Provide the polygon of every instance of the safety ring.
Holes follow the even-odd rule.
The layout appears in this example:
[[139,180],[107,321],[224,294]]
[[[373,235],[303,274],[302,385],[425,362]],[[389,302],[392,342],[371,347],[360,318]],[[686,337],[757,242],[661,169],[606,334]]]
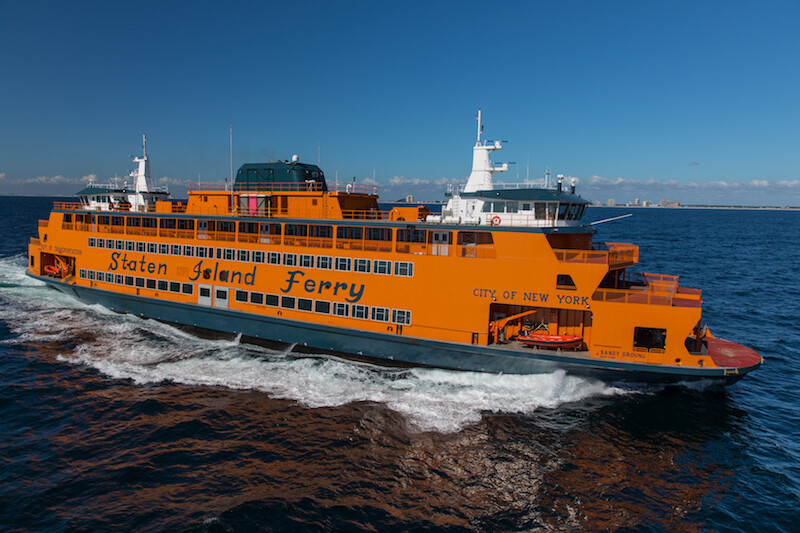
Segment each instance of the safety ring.
[[501,218],[498,216],[494,216],[491,221],[492,225],[496,226],[501,224]]

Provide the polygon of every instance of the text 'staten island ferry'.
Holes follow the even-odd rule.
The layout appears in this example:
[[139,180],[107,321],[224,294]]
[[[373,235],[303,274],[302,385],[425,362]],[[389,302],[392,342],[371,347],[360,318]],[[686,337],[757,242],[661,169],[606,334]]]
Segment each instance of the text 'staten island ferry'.
[[593,242],[595,227],[580,222],[588,202],[558,183],[557,188],[495,187],[492,176],[509,168],[493,166],[489,154],[502,148],[501,142],[481,142],[480,112],[472,170],[464,189],[452,192],[441,214],[432,215],[423,207],[397,207],[381,213],[376,188],[355,184],[328,184],[319,167],[296,160],[242,165],[233,184],[195,184],[185,201],[173,200],[152,185],[146,149],[126,187],[93,184],[78,193],[80,203],[56,203],[49,219],[39,222],[39,237],[30,239],[28,274],[80,299],[113,309],[175,324],[237,334],[252,342],[294,344],[300,350],[403,366],[425,366],[459,370],[525,374],[558,370],[605,379],[651,382],[709,379],[730,384],[761,365],[763,360],[754,350],[713,336],[701,324],[701,290],[678,286],[678,276],[630,272],[639,259],[637,245]]

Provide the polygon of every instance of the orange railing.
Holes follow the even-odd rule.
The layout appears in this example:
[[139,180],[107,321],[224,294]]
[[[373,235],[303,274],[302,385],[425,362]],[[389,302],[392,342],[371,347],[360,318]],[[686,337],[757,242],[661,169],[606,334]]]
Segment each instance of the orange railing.
[[608,250],[558,249],[553,250],[557,259],[561,262],[572,263],[595,264],[606,264],[613,268],[617,268],[632,265],[638,261],[638,246],[626,243],[606,243]]
[[[278,192],[323,192],[323,183],[314,181],[300,182],[252,182],[244,183],[234,188],[234,194],[242,193],[251,194]],[[328,184],[328,192],[355,194],[377,195],[379,187],[354,183],[333,182]],[[231,192],[230,184],[226,182],[191,182],[188,187],[188,191],[224,191]]]
[[633,303],[657,305],[672,305],[678,291],[679,276],[660,274],[642,273],[646,285],[634,286],[629,289],[597,289],[593,295],[593,300],[623,303]]
[[609,265],[613,266],[632,265],[638,261],[638,246],[627,243],[608,242],[607,245],[609,249]]
[[560,262],[577,263],[608,264],[608,260],[609,252],[605,251],[572,249],[554,249],[555,256]]

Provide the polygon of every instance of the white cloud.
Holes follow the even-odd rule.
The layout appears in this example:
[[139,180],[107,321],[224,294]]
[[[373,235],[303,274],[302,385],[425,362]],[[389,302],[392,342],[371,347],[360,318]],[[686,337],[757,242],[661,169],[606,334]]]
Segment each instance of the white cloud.
[[0,173],[0,181],[5,180],[5,178],[6,174],[4,173]]
[[370,186],[377,186],[381,184],[376,180],[370,177],[366,177],[362,180],[362,184]]
[[172,178],[167,176],[163,176],[157,179],[157,183],[164,185],[187,185],[188,181],[187,180]]
[[466,179],[462,178],[451,178],[443,177],[435,180],[433,182],[434,185],[441,186],[452,184],[466,183]]
[[54,176],[39,176],[25,180],[26,179],[21,180],[22,183],[45,184],[59,184],[74,183],[78,183],[78,180],[71,178],[66,177],[62,175],[58,175]]
[[427,180],[418,178],[406,178],[403,176],[395,176],[389,179],[389,184],[390,186],[421,185],[429,185],[431,180]]

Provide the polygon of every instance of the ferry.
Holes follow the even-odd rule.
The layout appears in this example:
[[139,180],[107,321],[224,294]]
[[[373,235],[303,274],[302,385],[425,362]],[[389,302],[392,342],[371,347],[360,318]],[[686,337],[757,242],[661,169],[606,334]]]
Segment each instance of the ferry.
[[376,186],[328,182],[319,166],[293,159],[241,165],[232,183],[193,183],[186,199],[174,199],[153,184],[145,140],[129,183],[91,184],[77,194],[80,202],[56,202],[47,220],[39,220],[38,235],[29,242],[27,274],[82,301],[192,329],[240,336],[243,341],[394,366],[432,367],[452,370],[515,374],[551,373],[558,370],[608,381],[671,382],[706,380],[730,385],[764,363],[756,351],[713,335],[702,323],[702,291],[681,286],[677,275],[634,272],[640,254],[636,244],[596,241],[597,223],[582,222],[589,202],[576,194],[574,180],[568,190],[561,177],[551,186],[494,183],[494,175],[508,170],[508,164],[494,166],[490,154],[503,148],[501,141],[483,141],[480,110],[471,171],[465,186],[450,191],[440,214],[414,204],[381,211]]

